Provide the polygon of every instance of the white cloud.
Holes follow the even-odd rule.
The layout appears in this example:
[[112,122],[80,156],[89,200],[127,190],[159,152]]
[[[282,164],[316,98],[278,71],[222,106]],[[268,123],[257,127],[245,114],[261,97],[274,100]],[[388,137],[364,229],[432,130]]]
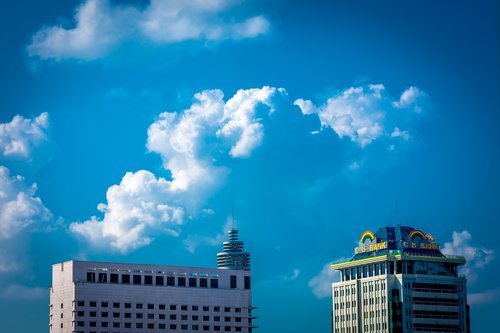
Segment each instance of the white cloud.
[[410,136],[408,131],[404,130],[402,131],[397,127],[396,126],[391,134],[392,139],[393,138],[397,138],[399,137],[406,141],[409,140]]
[[[261,118],[257,116],[260,104],[270,111],[263,115],[272,114],[275,95],[284,94],[282,89],[264,87],[260,89],[240,90],[225,103],[221,90],[208,90],[195,94],[191,107],[179,113],[164,112],[148,129],[147,149],[161,155],[165,169],[170,171],[171,179],[158,178],[150,172],[143,170],[125,175],[119,185],[110,186],[107,193],[107,204],[101,204],[97,207],[105,214],[101,221],[95,216],[82,223],[71,223],[71,231],[82,236],[98,247],[111,247],[124,253],[149,244],[159,233],[166,232],[176,235],[187,214],[209,213],[210,210],[200,208],[224,180],[228,170],[222,165],[216,165],[216,158],[222,154],[227,154],[231,157],[246,157],[262,143],[263,132]],[[194,251],[199,242],[211,243],[210,239],[198,236],[202,239],[186,239],[185,243],[189,251]]]
[[381,84],[372,84],[365,86],[351,87],[329,97],[325,103],[316,107],[311,100],[298,99],[294,102],[302,111],[303,115],[315,114],[320,118],[322,128],[331,128],[340,138],[347,137],[361,146],[365,147],[382,136],[393,137],[401,137],[406,140],[410,137],[408,131],[401,131],[396,127],[391,134],[386,133],[386,128],[390,126],[396,116],[398,109],[412,107],[416,110],[421,110],[420,102],[424,102],[423,98],[427,95],[417,88],[411,87],[403,93],[399,101],[395,100],[387,94],[385,87]]
[[472,281],[477,280],[477,270],[482,268],[489,264],[494,258],[494,251],[483,247],[478,247],[471,245],[472,235],[466,230],[460,232],[454,231],[452,237],[452,242],[445,243],[442,252],[446,255],[459,255],[464,256],[467,262],[461,269],[462,274]]
[[99,204],[98,209],[105,214],[102,221],[94,217],[82,223],[71,223],[70,230],[88,239],[92,244],[103,247],[108,246],[124,253],[150,243],[156,235],[163,233],[178,235],[177,227],[183,223],[184,209],[176,205],[175,199],[172,195],[172,182],[162,178],[157,178],[149,171],[141,170],[134,173],[127,172],[119,185],[114,185],[109,188],[106,195],[107,204]]
[[48,113],[44,112],[37,117],[33,119],[24,118],[22,115],[16,115],[11,122],[0,124],[0,153],[5,157],[17,157],[26,159],[30,159],[32,154],[33,148],[40,146],[43,142],[47,141],[47,130],[49,126],[49,122]]
[[285,281],[292,281],[296,280],[299,276],[301,272],[299,269],[293,269],[292,274],[284,277]]
[[412,108],[414,112],[419,113],[421,112],[428,102],[427,100],[428,98],[427,94],[416,87],[411,86],[401,94],[399,101],[394,101],[393,104],[396,108]]
[[352,163],[348,166],[348,167],[350,171],[355,171],[359,169],[360,167],[360,163],[356,161]]
[[20,175],[10,177],[10,170],[3,166],[0,166],[0,239],[9,239],[15,236],[32,225],[51,220],[52,216],[49,210],[43,204],[40,198],[35,196],[37,188],[35,183],[29,185],[25,183],[25,179]]
[[48,297],[48,289],[39,287],[29,287],[21,285],[15,284],[10,285],[2,287],[0,293],[0,298],[4,299],[27,300],[34,300],[43,299]]
[[189,40],[212,41],[218,41],[230,39],[236,40],[256,37],[266,33],[269,29],[269,22],[263,16],[257,16],[246,18],[240,21],[233,17],[226,19],[222,17],[239,1],[233,0],[172,0],[168,1],[158,0],[151,0],[144,8],[131,5],[113,5],[107,0],[87,0],[76,9],[75,18],[75,26],[71,28],[56,26],[45,27],[34,34],[28,49],[30,56],[37,56],[43,59],[60,59],[69,58],[89,60],[99,58],[107,54],[119,45],[128,41],[137,41],[144,40],[157,45],[171,44]]
[[319,274],[311,279],[308,283],[308,285],[312,290],[316,297],[321,298],[331,297],[332,293],[332,283],[336,282],[338,281],[339,273],[331,268],[331,263],[326,263],[323,267]]

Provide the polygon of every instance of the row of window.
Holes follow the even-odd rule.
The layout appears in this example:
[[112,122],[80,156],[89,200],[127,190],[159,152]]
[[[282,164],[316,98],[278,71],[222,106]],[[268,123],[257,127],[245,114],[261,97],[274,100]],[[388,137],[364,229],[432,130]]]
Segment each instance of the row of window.
[[[129,312],[124,313],[122,317],[119,312],[112,313],[112,318],[125,318],[128,319],[133,317],[139,319],[146,318],[152,320],[156,319],[163,320],[167,319],[167,314],[156,314],[150,313],[146,314],[142,313],[137,313],[133,314]],[[189,320],[196,321],[201,320],[206,321],[210,321],[211,316],[207,316],[191,315],[192,316],[184,315],[170,314],[168,317],[169,320],[178,320],[178,318],[181,320]],[[234,317],[227,316],[223,317],[225,322],[230,322],[234,319],[235,322],[242,322],[242,317]],[[87,316],[91,318],[98,318],[98,313],[94,311],[90,311]],[[99,317],[103,318],[107,318],[111,317],[108,312],[101,312]],[[84,311],[76,311],[76,317],[80,318],[85,316]],[[221,316],[213,316],[213,321],[221,321]],[[63,318],[63,314],[61,314],[61,318]]]
[[[168,305],[164,304],[157,304],[157,305],[149,303],[145,307],[143,303],[127,303],[111,302],[103,301],[99,303],[101,308],[109,308],[111,304],[113,308],[121,308],[122,304],[124,309],[131,309],[133,304],[135,309],[142,309],[146,308],[149,310],[159,309],[160,310],[166,310]],[[210,311],[211,307],[207,305],[200,306],[196,305],[189,306],[187,305],[183,305],[169,304],[168,309],[174,311],[178,309],[182,311],[188,311],[189,309],[192,311],[199,311],[201,310],[206,312]],[[97,301],[90,301],[86,302],[82,300],[78,300],[76,303],[77,307],[84,307],[88,304],[88,307],[97,307],[98,303]],[[232,312],[232,307],[211,306],[214,312]],[[242,312],[242,307],[235,307],[234,312],[238,313]],[[63,303],[61,303],[61,308],[63,308]]]
[[[102,273],[87,272],[86,282],[91,283],[108,283],[108,275],[109,277],[109,283],[116,284],[120,283],[123,284],[145,285],[168,286],[209,288],[218,288],[219,281],[217,278],[195,277],[191,277],[187,278],[182,276],[177,277],[171,276],[159,276],[134,274]],[[230,275],[230,288],[235,289],[237,288],[237,275]],[[244,289],[250,289],[250,276],[244,276]]]
[[[208,331],[221,331],[222,327],[226,332],[231,331],[241,332],[243,327],[237,326],[236,327],[215,325],[213,326],[209,325],[185,324],[177,325],[179,324],[162,324],[146,323],[148,324],[140,323],[134,323],[127,322],[122,325],[118,322],[114,322],[112,326],[113,329],[117,328],[134,329],[148,329],[155,330],[153,329],[166,330],[166,329],[173,330],[187,330],[189,329],[195,331],[199,330]],[[81,321],[78,321],[74,323],[77,329],[80,328],[85,327],[85,322]],[[89,327],[97,327],[97,322],[89,322]],[[107,325],[101,327],[108,327]]]

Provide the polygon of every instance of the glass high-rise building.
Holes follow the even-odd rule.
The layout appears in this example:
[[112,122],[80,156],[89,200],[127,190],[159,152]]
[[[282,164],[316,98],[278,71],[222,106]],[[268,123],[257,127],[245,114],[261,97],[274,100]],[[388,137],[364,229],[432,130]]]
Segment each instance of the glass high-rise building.
[[470,332],[469,314],[466,290],[466,279],[458,274],[458,267],[465,264],[465,258],[461,256],[444,255],[432,235],[409,226],[381,227],[377,232],[365,231],[361,236],[352,259],[335,264],[331,267],[340,272],[340,281],[332,284],[333,306],[332,315],[333,333],[385,332],[404,333],[415,332],[458,332],[463,333]]

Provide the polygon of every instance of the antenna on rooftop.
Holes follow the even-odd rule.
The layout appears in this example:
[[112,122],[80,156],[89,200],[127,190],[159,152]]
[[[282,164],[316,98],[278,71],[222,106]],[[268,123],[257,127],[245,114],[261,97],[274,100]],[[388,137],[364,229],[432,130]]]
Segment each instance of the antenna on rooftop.
[[232,209],[231,222],[231,229],[235,229],[235,220],[234,205],[234,200],[232,203],[231,211]]

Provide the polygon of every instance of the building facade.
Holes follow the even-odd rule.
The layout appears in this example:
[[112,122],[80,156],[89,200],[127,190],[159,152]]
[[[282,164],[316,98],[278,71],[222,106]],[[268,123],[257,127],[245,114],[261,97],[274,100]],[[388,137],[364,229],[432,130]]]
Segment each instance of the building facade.
[[193,267],[78,261],[73,261],[52,265],[52,286],[50,290],[50,300],[49,331],[60,333],[99,333],[186,332],[252,332],[253,324],[252,304],[249,266],[244,269],[233,269],[222,266],[218,268],[197,268]]
[[382,227],[375,234],[368,230],[362,234],[352,259],[331,265],[340,273],[340,281],[332,284],[333,303],[332,308],[332,329],[334,333],[386,332],[394,333],[425,332],[458,332],[463,333],[470,332],[469,313],[467,304],[466,279],[458,274],[458,267],[465,264],[465,257],[444,255],[432,236],[410,226]]

